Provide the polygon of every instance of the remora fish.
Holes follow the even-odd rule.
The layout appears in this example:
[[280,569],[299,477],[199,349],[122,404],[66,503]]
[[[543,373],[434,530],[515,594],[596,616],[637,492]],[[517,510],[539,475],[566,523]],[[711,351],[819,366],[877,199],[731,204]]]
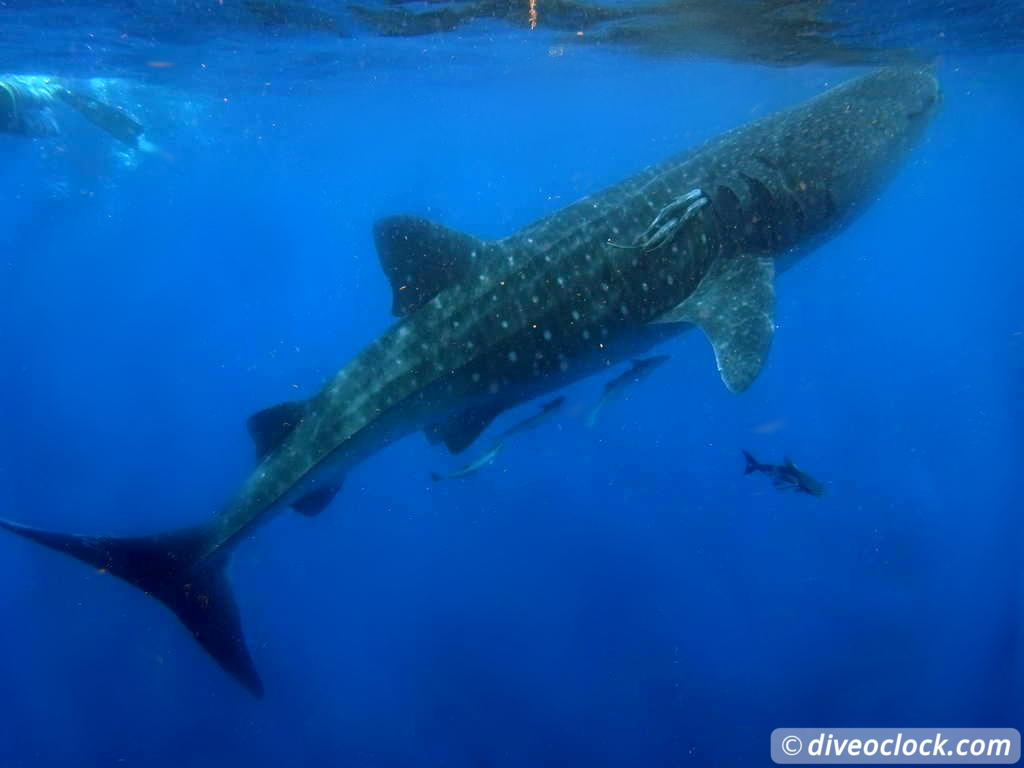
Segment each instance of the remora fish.
[[224,570],[232,549],[275,512],[293,506],[311,515],[325,508],[347,470],[396,439],[426,427],[455,453],[467,448],[499,412],[637,355],[689,327],[699,326],[711,341],[724,384],[736,393],[747,388],[762,369],[773,333],[774,273],[790,264],[800,249],[830,234],[873,199],[923,131],[940,94],[931,74],[905,70],[877,72],[849,81],[805,103],[748,124],[556,212],[501,241],[485,242],[414,217],[390,217],[374,227],[382,264],[392,283],[395,314],[403,318],[362,351],[309,400],[283,404],[255,414],[248,423],[262,461],[228,504],[203,526],[146,537],[102,538],[51,532],[1,520],[0,526],[118,576],[165,603],[216,661],[255,695],[263,687],[243,637],[239,614]]
[[821,483],[799,468],[795,464],[790,458],[786,458],[783,465],[760,464],[750,452],[742,451],[746,460],[745,475],[760,472],[768,476],[776,489],[805,493],[817,497],[823,496],[825,489]]
[[511,436],[534,429],[547,420],[562,406],[565,400],[564,396],[560,396],[541,406],[540,411],[522,420],[497,436],[491,446],[489,450],[462,467],[445,475],[434,472],[430,473],[431,479],[436,482],[445,479],[453,479],[465,477],[475,473],[492,463],[502,449],[506,440]]
[[613,399],[619,396],[628,387],[645,379],[656,369],[669,359],[669,355],[657,355],[647,358],[633,360],[630,369],[607,382],[604,387],[603,395],[590,411],[587,418],[587,425],[592,428],[595,424],[598,416],[605,406]]
[[503,441],[499,439],[495,441],[487,451],[463,466],[449,473],[445,474],[434,472],[429,473],[432,481],[438,482],[444,479],[456,479],[466,477],[474,474],[492,463],[503,448]]

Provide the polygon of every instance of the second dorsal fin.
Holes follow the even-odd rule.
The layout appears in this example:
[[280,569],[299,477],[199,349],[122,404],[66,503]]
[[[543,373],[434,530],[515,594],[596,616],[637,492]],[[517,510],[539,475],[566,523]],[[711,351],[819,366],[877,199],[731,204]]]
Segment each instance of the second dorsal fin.
[[291,433],[301,421],[305,413],[305,403],[292,401],[279,404],[253,414],[248,420],[247,427],[256,449],[257,459],[261,460],[276,449]]
[[398,317],[403,317],[413,312],[446,288],[462,279],[467,274],[470,263],[486,248],[484,241],[421,218],[407,215],[395,215],[380,220],[374,225],[373,234],[381,265],[392,287],[393,297],[392,313]]

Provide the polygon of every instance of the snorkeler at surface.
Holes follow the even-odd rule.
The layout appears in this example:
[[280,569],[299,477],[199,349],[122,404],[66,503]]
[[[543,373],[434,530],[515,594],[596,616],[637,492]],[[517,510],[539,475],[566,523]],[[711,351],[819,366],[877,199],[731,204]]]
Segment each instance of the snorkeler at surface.
[[33,138],[59,135],[61,131],[55,107],[58,103],[64,103],[94,125],[133,149],[151,152],[156,149],[144,136],[144,128],[123,110],[99,100],[78,89],[73,90],[56,79],[33,76],[0,76],[0,132]]

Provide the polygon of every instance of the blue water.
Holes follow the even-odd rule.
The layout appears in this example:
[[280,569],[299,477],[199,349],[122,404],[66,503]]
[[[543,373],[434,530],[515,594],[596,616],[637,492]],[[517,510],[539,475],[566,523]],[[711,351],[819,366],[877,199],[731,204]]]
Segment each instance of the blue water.
[[[777,333],[766,369],[748,393],[731,396],[720,383],[708,343],[694,331],[658,349],[673,358],[586,429],[584,417],[607,376],[571,387],[562,417],[511,442],[492,467],[464,480],[433,484],[427,474],[465,463],[414,435],[352,470],[338,499],[316,519],[282,513],[237,550],[230,566],[250,646],[268,693],[257,702],[216,667],[162,605],[108,575],[9,535],[0,538],[0,766],[282,766],[769,765],[769,733],[779,726],[1020,727],[1023,721],[1021,468],[1024,451],[1024,333],[1021,222],[1024,209],[1024,67],[1018,51],[944,57],[937,65],[945,100],[924,141],[882,197],[850,228],[779,279]],[[437,40],[419,62],[415,40],[394,43],[395,62],[308,79],[293,69],[271,78],[220,49],[207,65],[183,61],[111,87],[145,122],[162,155],[129,154],[81,120],[56,139],[0,138],[0,508],[6,517],[61,531],[147,533],[202,522],[216,512],[252,468],[247,416],[276,402],[307,396],[390,324],[390,293],[369,237],[374,220],[397,211],[422,215],[482,237],[498,237],[721,131],[810,96],[861,70],[809,66],[784,70],[734,63],[585,52],[556,55],[517,36],[496,38],[476,66],[439,56]],[[828,486],[823,499],[777,493],[763,476],[743,477],[742,448],[769,462],[789,455]],[[499,419],[495,433],[534,411],[528,405]],[[75,76],[89,77],[89,61],[67,61]]]

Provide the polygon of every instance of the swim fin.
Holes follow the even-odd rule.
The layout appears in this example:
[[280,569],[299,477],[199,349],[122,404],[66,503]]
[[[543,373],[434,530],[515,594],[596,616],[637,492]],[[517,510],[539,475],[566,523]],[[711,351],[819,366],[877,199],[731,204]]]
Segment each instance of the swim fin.
[[128,115],[124,110],[108,104],[86,94],[66,88],[61,88],[56,91],[56,95],[82,115],[86,119],[109,134],[132,148],[139,148],[139,141],[144,131],[143,126]]

